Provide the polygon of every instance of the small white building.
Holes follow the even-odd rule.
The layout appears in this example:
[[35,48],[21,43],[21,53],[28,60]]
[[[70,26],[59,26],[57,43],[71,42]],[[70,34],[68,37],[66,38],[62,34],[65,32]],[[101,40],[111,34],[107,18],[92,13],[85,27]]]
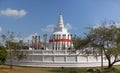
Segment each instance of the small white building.
[[66,50],[73,47],[71,38],[71,34],[69,33],[68,32],[66,28],[64,26],[63,19],[61,11],[59,17],[57,27],[54,28],[54,31],[51,35],[49,41],[49,49],[56,50]]

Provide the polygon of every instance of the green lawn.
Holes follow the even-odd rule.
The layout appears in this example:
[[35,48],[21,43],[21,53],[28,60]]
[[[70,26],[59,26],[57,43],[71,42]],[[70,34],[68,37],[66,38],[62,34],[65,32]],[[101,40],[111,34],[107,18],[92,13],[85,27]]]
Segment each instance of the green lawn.
[[[5,65],[0,65],[0,73],[120,73],[120,65],[118,66],[114,66],[114,69],[110,70],[107,70],[102,72],[96,71],[97,72],[93,72],[87,71],[91,69],[92,68],[41,68],[29,67],[25,67],[13,66],[13,69],[9,69],[9,66]],[[96,68],[94,69],[100,69],[98,68],[100,67]]]
[[50,68],[42,68],[28,67],[23,67],[13,66],[13,69],[10,69],[9,66],[4,65],[0,65],[0,73],[53,73],[48,71],[49,70],[46,70]]
[[[110,70],[106,70],[101,72],[99,66],[98,68],[94,68],[96,71],[95,72],[91,71],[92,68],[69,68],[59,69],[61,68],[49,70],[49,72],[58,73],[120,73],[120,66],[116,66],[114,69]],[[88,72],[88,70],[89,70],[89,71]]]

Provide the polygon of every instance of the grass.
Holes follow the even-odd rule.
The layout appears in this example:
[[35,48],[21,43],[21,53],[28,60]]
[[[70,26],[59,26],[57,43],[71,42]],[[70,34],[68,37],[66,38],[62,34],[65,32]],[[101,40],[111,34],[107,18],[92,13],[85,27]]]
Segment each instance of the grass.
[[94,68],[95,70],[94,72],[92,71],[87,71],[93,69],[91,68],[69,68],[59,69],[61,68],[55,69],[53,69],[49,72],[57,73],[120,73],[120,66],[115,66],[113,69],[109,70],[100,71],[100,67]]
[[[13,69],[10,69],[9,66],[5,65],[0,65],[0,73],[120,73],[120,65],[116,66],[114,66],[114,69],[110,70],[106,70],[102,72],[99,71],[93,72],[88,71],[88,69],[92,69],[90,68],[43,68],[31,67],[27,67],[13,66]],[[100,69],[98,66],[96,69]]]
[[[13,66],[13,69],[10,69],[9,66],[5,65],[0,65],[0,73],[51,73],[53,72],[49,72],[47,69],[47,68],[41,68],[29,67],[25,67]],[[49,69],[50,68],[48,68],[48,69]]]

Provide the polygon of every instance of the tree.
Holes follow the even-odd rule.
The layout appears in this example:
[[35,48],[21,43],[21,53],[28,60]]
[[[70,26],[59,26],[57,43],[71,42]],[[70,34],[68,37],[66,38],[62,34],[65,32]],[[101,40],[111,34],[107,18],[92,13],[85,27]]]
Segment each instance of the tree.
[[79,45],[80,44],[82,40],[81,37],[74,35],[76,36],[72,38],[73,46],[75,50],[76,48],[76,50],[80,48]]
[[3,40],[5,43],[5,45],[9,52],[10,64],[10,66],[11,70],[13,66],[12,65],[12,60],[15,59],[21,60],[22,59],[26,57],[26,52],[20,51],[20,49],[24,49],[29,47],[25,45],[21,39],[19,42],[16,42],[15,38],[18,36],[13,32],[7,32],[7,34],[4,34],[1,36]]
[[[73,46],[75,50],[81,50],[79,51],[86,53],[84,52],[85,50],[89,45],[89,43],[90,39],[85,37],[86,38],[78,37],[80,36],[76,36],[72,38]],[[87,50],[86,49],[86,51],[87,51]]]
[[8,30],[7,35],[7,36],[4,34],[1,36],[3,40],[4,42],[5,40],[5,45],[6,43],[7,47],[10,51],[10,69],[12,69],[12,59],[13,59],[11,46],[10,45],[10,41],[13,41],[14,36],[14,32],[9,32]]
[[[97,53],[99,53],[101,56],[101,69],[103,69],[103,55],[105,56],[108,61],[108,69],[110,69],[115,63],[120,61],[120,28],[117,27],[114,22],[107,22],[109,23],[104,22],[104,23],[99,26],[100,27],[95,28],[91,28],[90,32],[87,34],[87,38],[88,38],[90,39],[89,44],[91,46],[95,48]],[[110,24],[109,26],[105,26],[105,24]]]
[[0,65],[3,64],[4,64],[8,57],[8,54],[5,47],[4,46],[0,46]]

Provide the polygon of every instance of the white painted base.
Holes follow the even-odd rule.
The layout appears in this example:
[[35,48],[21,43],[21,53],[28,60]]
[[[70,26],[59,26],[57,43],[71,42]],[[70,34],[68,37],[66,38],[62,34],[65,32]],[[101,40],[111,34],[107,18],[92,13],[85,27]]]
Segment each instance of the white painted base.
[[[22,52],[26,52],[26,58],[23,59],[19,61],[17,60],[13,60],[13,65],[25,66],[40,67],[92,67],[101,66],[101,57],[99,56],[98,55],[97,60],[93,55],[85,56],[81,54],[78,54],[77,50],[76,52],[63,50],[57,51],[47,50],[49,51],[34,50],[25,50]],[[104,61],[103,65],[106,66],[107,66],[108,63],[106,59],[104,57],[103,63]],[[9,62],[9,58],[6,62],[6,64],[10,64]],[[120,64],[120,62],[119,62],[115,64]]]

